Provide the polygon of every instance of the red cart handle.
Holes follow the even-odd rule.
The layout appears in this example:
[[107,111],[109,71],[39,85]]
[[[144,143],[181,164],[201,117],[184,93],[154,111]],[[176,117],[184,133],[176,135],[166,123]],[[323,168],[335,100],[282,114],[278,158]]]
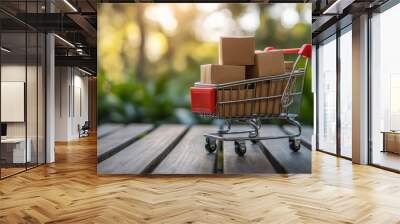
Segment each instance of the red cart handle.
[[[297,54],[307,58],[311,58],[312,50],[312,45],[310,44],[303,44],[301,48],[281,49],[284,55],[291,54]],[[263,50],[267,52],[273,51],[278,50],[280,50],[272,47],[267,47]]]

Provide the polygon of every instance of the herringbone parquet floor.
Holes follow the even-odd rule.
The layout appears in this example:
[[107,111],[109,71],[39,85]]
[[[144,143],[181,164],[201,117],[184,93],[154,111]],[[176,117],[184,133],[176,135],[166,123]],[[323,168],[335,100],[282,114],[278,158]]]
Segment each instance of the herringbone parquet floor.
[[40,167],[7,179],[0,181],[0,223],[173,223],[382,223],[400,223],[400,175],[368,166],[351,165],[351,162],[318,152],[313,152],[313,174],[284,176],[278,175],[256,176],[204,177],[158,177],[96,176],[96,141],[93,136],[80,141],[57,145],[57,163]]

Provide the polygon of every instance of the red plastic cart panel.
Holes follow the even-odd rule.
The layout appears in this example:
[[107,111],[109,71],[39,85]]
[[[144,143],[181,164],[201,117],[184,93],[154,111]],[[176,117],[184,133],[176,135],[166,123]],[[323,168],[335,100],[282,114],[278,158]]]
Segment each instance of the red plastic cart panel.
[[216,90],[215,88],[203,87],[191,87],[190,91],[191,93],[191,98],[192,112],[201,113],[215,113],[216,109]]

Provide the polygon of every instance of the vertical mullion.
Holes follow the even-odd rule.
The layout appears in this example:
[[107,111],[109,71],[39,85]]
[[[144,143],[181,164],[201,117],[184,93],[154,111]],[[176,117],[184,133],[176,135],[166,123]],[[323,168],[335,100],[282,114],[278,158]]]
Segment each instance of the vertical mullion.
[[[39,73],[38,69],[39,65],[39,33],[40,32],[36,31],[36,58],[37,56],[36,65],[36,166],[38,166],[39,162],[39,136],[38,138],[39,132],[39,88],[39,84],[38,86],[39,80]],[[36,12],[38,15],[39,11],[38,9],[39,2],[38,0],[36,2]]]
[[320,149],[319,148],[319,77],[319,54],[318,52],[319,48],[319,44],[316,44],[315,51],[316,49],[315,56],[315,80],[316,84],[315,88],[316,94],[316,117],[315,121],[317,123],[313,125],[316,129],[316,150]]
[[368,12],[367,29],[367,44],[368,48],[367,59],[367,67],[368,65],[367,74],[367,83],[368,87],[367,104],[368,111],[367,112],[367,117],[368,121],[367,128],[367,134],[368,148],[367,163],[369,164],[373,164],[372,132],[372,95],[371,97],[372,91],[371,81],[372,79],[372,67],[371,63],[372,49],[372,31],[371,26],[372,12],[370,11]]
[[[24,94],[25,98],[24,103],[24,111],[25,129],[25,170],[27,170],[27,150],[28,146],[27,137],[27,123],[28,125],[27,116],[27,84],[28,78],[27,80],[28,64],[28,49],[27,51],[28,45],[28,27],[26,23],[25,24],[25,83]],[[25,2],[25,21],[27,21],[27,0]]]
[[341,75],[340,52],[340,39],[341,33],[339,29],[339,27],[337,27],[336,38],[336,152],[337,156],[341,157],[341,117],[340,110],[341,94],[340,89],[341,79]]
[[[44,61],[44,137],[43,135],[44,141],[44,163],[47,163],[47,144],[48,146],[47,139],[47,93],[47,78],[48,80],[47,74],[48,76],[47,69],[47,53],[48,35],[49,35],[46,30],[46,32],[44,32],[44,57],[43,55]],[[47,13],[49,4],[47,0],[44,2],[45,6],[45,13]],[[43,78],[43,74],[42,72],[42,76]]]
[[75,118],[75,74],[74,67],[70,67],[72,68],[72,89],[71,87],[72,99],[71,97],[72,101],[72,110],[73,118]]
[[[2,75],[1,71],[2,63],[2,53],[0,50],[0,125],[2,124],[1,119],[1,109],[2,111],[1,104],[1,80]],[[2,179],[2,172],[1,174],[2,169],[1,158],[2,147],[1,145],[3,144],[0,144],[0,179]],[[2,23],[0,23],[0,48],[2,45]]]
[[68,79],[67,82],[68,80],[68,118],[72,117],[71,116],[71,71],[72,70],[68,69],[70,67],[67,67]]

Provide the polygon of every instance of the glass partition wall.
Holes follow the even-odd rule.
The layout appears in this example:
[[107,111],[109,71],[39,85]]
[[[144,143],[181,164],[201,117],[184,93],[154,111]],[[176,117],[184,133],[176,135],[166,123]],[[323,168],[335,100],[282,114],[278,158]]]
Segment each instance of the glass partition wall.
[[336,36],[334,35],[323,42],[319,45],[317,54],[318,54],[318,99],[318,123],[317,121],[318,129],[318,149],[331,153],[336,153],[336,125],[336,61]]
[[[1,138],[0,151],[0,179],[18,173],[45,163],[45,50],[45,35],[24,23],[16,21],[12,16],[1,11],[0,14],[0,43],[1,51],[0,64],[1,68],[0,79],[1,84],[0,87],[1,92],[0,103]],[[26,12],[35,12],[38,8],[39,1],[31,2],[27,5],[26,2],[19,2],[18,6]],[[10,20],[13,25],[9,26]]]
[[351,24],[318,44],[317,53],[317,116],[317,150],[349,159],[352,157],[352,90],[352,39]]
[[374,14],[371,19],[371,69],[370,86],[371,90],[370,101],[370,138],[371,142],[370,157],[370,163],[382,167],[400,171],[400,102],[399,98],[400,94],[400,69],[398,57],[400,50],[400,46],[398,30],[393,27],[398,27],[398,21],[400,21],[400,3],[380,13]]
[[340,42],[339,56],[340,74],[340,86],[339,90],[340,94],[340,105],[339,109],[340,113],[340,155],[348,158],[352,158],[352,38],[351,25],[341,31]]

